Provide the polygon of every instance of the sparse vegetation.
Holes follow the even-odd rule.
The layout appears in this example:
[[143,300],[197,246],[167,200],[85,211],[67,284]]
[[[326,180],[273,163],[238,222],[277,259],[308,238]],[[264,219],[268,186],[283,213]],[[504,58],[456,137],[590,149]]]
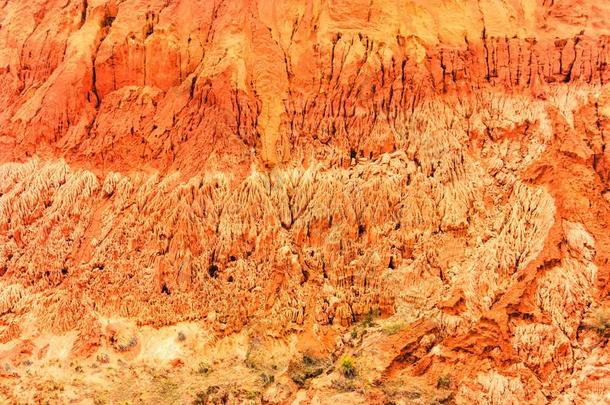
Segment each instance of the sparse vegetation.
[[311,379],[317,377],[322,374],[329,365],[327,361],[321,359],[317,359],[306,354],[305,354],[300,361],[292,362],[289,366],[288,373],[292,380],[300,387],[305,386],[306,382]]
[[261,396],[261,391],[241,389],[234,384],[228,384],[230,385],[216,386],[210,386],[204,391],[198,391],[195,396],[192,402],[193,405],[236,403],[247,403],[253,401],[260,404],[259,400]]
[[414,391],[410,391],[404,393],[405,398],[410,399],[418,399],[422,396],[420,392]]
[[103,353],[96,355],[96,360],[100,363],[105,364],[109,363],[109,358],[108,354],[104,353]]
[[207,404],[208,394],[202,391],[198,391],[196,395],[194,400],[193,401],[193,405],[203,405]]
[[155,376],[154,379],[158,387],[157,391],[161,396],[162,398],[169,399],[173,399],[176,397],[176,393],[178,388],[178,384],[171,379],[165,376]]
[[271,374],[262,373],[260,376],[262,382],[265,387],[270,385],[274,383],[275,379],[275,376]]
[[254,370],[256,370],[259,368],[255,360],[257,356],[256,355],[256,350],[255,348],[252,344],[248,349],[244,362],[247,368]]
[[103,27],[108,27],[112,26],[113,23],[115,19],[115,17],[111,16],[106,16],[103,23]]
[[379,310],[373,310],[371,307],[367,313],[362,321],[362,326],[368,328],[372,327],[376,325],[375,321],[374,323],[375,318],[379,316]]
[[395,322],[387,325],[383,327],[383,332],[387,335],[393,335],[399,332],[404,329],[406,325],[403,322],[399,321],[400,322]]
[[261,393],[257,391],[247,391],[245,397],[246,395],[246,399],[250,400],[254,400],[260,397]]
[[112,337],[112,343],[116,350],[123,352],[128,351],[132,349],[138,345],[138,341],[136,336],[132,335],[128,332],[121,331]]
[[50,392],[51,391],[64,391],[64,386],[62,383],[55,381],[49,381],[47,386]]
[[201,375],[206,375],[210,373],[210,369],[209,365],[205,362],[200,362],[197,369],[197,373]]
[[342,374],[347,378],[353,378],[356,376],[357,372],[356,373],[355,363],[352,357],[348,356],[344,356],[341,361],[340,365]]
[[247,368],[255,370],[259,368],[257,366],[256,364],[249,356],[244,360],[244,364],[245,364]]
[[588,329],[594,330],[600,335],[607,338],[610,338],[610,307],[603,306],[596,309],[589,315],[583,323],[583,326]]
[[105,405],[107,402],[105,398],[99,394],[93,398],[93,401],[94,405]]
[[449,389],[451,386],[451,380],[449,376],[445,375],[446,376],[440,376],[437,380],[437,388],[440,389]]
[[348,392],[355,391],[356,387],[352,381],[352,380],[341,379],[337,379],[332,381],[332,387],[337,391],[344,392]]

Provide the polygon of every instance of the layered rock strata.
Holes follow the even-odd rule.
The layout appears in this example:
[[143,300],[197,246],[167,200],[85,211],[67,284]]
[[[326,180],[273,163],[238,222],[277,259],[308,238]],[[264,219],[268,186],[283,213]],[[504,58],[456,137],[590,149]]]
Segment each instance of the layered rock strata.
[[[160,351],[173,352],[158,333],[183,325],[204,330],[218,354],[239,336],[247,336],[248,355],[281,346],[278,363],[257,366],[278,380],[265,379],[252,400],[282,403],[325,401],[352,403],[451,401],[458,403],[599,403],[609,400],[609,268],[610,168],[605,136],[610,127],[609,6],[594,2],[512,1],[447,2],[327,1],[43,1],[7,1],[0,5],[0,346],[7,378],[18,378],[18,389],[2,385],[7,401],[22,401],[34,387],[25,370],[53,358],[110,360],[100,355],[107,350],[123,362],[139,364]],[[356,356],[357,379],[341,376],[340,358],[348,354]],[[220,385],[231,402],[241,403],[250,394]],[[173,368],[189,360],[184,346],[171,361]],[[57,339],[67,339],[63,355],[49,349]],[[207,390],[205,400],[220,402],[225,394]],[[311,382],[293,376],[301,365]],[[172,402],[162,395],[143,402]],[[405,392],[410,383],[427,389]],[[192,342],[182,331],[178,344]],[[192,401],[192,392],[175,398]]]

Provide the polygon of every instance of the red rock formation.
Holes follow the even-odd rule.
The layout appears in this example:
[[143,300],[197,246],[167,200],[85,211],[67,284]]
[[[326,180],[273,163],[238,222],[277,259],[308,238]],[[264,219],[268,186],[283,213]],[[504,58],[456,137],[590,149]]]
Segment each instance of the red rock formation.
[[[609,400],[608,305],[610,192],[606,134],[610,126],[609,6],[592,1],[452,2],[325,1],[165,0],[7,1],[0,6],[0,344],[0,361],[12,364],[24,388],[32,385],[18,367],[32,352],[49,359],[48,344],[74,336],[69,356],[74,359],[113,355],[131,364],[174,347],[147,329],[191,322],[220,339],[250,333],[252,347],[271,347],[290,340],[285,369],[273,369],[278,378],[262,396],[267,401],[395,401],[400,398],[477,403],[603,402]],[[303,357],[303,367],[315,382],[296,393],[301,380],[287,378],[305,352],[334,359],[349,352],[364,359],[355,382],[329,381],[341,372],[316,373],[331,363]],[[355,383],[367,388],[345,396],[336,393]],[[233,386],[228,394],[237,402],[248,395]],[[0,394],[14,402],[18,392],[2,388]],[[208,390],[203,395],[211,401],[226,394]],[[185,368],[184,359],[164,357],[171,364]],[[368,336],[360,337],[357,325],[364,319]],[[416,399],[408,381],[417,381],[421,388]],[[357,338],[340,338],[349,326]],[[382,316],[375,330],[372,313]],[[396,324],[408,328],[394,336]]]

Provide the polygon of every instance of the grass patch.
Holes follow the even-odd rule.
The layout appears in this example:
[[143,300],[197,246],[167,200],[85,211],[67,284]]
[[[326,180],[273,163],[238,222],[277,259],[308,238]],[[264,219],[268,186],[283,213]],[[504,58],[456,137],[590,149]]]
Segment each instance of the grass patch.
[[155,387],[154,391],[165,401],[170,402],[177,399],[178,395],[178,391],[179,385],[175,382],[169,378],[165,376],[157,376],[153,376],[153,383]]
[[93,401],[94,405],[106,405],[107,403],[107,399],[99,394],[93,398]]
[[399,332],[405,328],[407,326],[401,321],[397,322],[395,322],[387,325],[383,327],[383,332],[387,335],[393,335]]

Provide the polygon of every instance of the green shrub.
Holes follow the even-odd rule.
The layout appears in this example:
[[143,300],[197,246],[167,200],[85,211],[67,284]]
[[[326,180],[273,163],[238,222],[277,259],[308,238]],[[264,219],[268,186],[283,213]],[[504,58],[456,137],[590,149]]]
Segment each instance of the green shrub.
[[342,359],[340,364],[342,373],[346,378],[353,378],[357,375],[356,370],[353,358],[349,356],[344,356]]

